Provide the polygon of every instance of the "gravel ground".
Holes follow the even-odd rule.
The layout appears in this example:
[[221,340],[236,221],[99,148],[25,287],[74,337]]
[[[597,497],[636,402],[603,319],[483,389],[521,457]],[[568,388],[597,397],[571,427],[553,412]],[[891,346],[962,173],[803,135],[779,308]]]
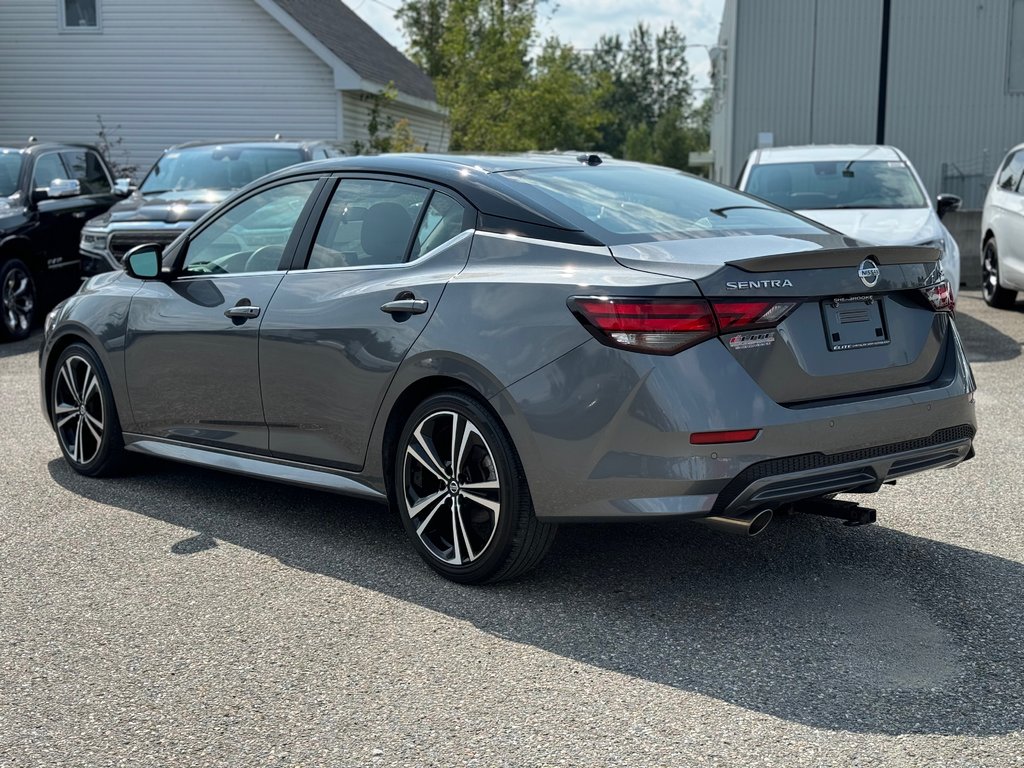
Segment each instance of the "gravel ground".
[[541,569],[519,582],[487,588],[460,587],[435,577],[412,551],[397,520],[379,506],[157,461],[140,461],[127,478],[89,481],[68,471],[37,406],[36,338],[0,350],[0,766],[893,766],[1024,766],[1024,543],[1020,515],[1024,492],[1022,417],[1024,310],[997,312],[966,291],[958,323],[979,380],[977,459],[957,468],[907,479],[875,496],[880,524],[857,530],[805,515],[783,519],[756,540],[735,539],[691,524],[565,526]]

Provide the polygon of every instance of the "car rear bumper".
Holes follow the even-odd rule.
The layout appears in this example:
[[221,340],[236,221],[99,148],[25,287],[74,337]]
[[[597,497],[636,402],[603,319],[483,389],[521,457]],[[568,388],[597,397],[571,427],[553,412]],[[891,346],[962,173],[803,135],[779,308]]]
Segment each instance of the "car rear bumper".
[[[870,492],[892,479],[935,468],[952,466],[970,457],[975,429],[974,381],[954,333],[950,335],[945,364],[937,379],[924,386],[790,407],[779,406],[765,394],[716,339],[675,356],[657,357],[621,352],[590,341],[492,399],[519,450],[539,518],[550,521],[628,519],[739,514],[757,508],[775,508],[802,498],[843,491]],[[744,443],[691,445],[692,432],[759,429],[756,439]]]

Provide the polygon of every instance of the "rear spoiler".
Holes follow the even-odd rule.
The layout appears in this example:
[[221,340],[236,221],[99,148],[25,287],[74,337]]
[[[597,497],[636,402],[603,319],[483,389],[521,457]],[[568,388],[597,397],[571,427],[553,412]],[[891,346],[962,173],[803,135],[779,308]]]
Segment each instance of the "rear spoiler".
[[803,251],[778,255],[772,255],[727,261],[726,264],[749,272],[771,272],[789,270],[816,269],[844,267],[857,267],[865,260],[870,258],[879,266],[932,263],[939,260],[941,253],[937,248],[918,246],[880,246],[876,247],[857,247],[829,250]]

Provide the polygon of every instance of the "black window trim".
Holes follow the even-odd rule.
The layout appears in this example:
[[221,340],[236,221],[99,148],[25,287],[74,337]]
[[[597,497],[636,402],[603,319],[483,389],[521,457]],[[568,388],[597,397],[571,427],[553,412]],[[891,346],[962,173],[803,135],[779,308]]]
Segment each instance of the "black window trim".
[[457,191],[444,185],[417,177],[401,174],[354,172],[333,172],[324,189],[318,208],[308,220],[291,262],[290,271],[322,271],[318,270],[307,270],[316,236],[322,223],[335,191],[343,180],[373,180],[404,184],[423,188],[428,191],[401,261],[388,264],[362,265],[322,268],[323,271],[360,271],[380,269],[396,269],[419,263],[425,254],[410,260],[412,244],[418,232],[419,226],[436,191],[446,195],[462,205],[464,210],[463,231],[472,231],[476,229],[478,211],[464,196]]
[[[224,208],[214,208],[211,213],[217,213],[202,221],[201,225],[191,230],[173,255],[172,269],[175,280],[186,280],[218,278],[235,278],[254,275],[288,271],[293,260],[294,250],[305,232],[310,216],[319,202],[328,178],[319,172],[278,179],[255,188],[233,200],[230,205]],[[183,272],[184,264],[192,240],[229,212],[253,197],[274,188],[304,181],[315,181],[316,183],[294,225],[287,241],[277,269],[258,272],[238,272],[222,274],[201,274],[191,275]]]

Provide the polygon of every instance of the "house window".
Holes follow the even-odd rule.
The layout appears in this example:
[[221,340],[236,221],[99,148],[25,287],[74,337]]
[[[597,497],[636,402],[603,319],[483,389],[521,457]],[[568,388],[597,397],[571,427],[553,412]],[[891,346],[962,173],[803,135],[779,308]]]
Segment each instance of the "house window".
[[61,28],[66,31],[99,31],[101,26],[101,0],[58,0]]

